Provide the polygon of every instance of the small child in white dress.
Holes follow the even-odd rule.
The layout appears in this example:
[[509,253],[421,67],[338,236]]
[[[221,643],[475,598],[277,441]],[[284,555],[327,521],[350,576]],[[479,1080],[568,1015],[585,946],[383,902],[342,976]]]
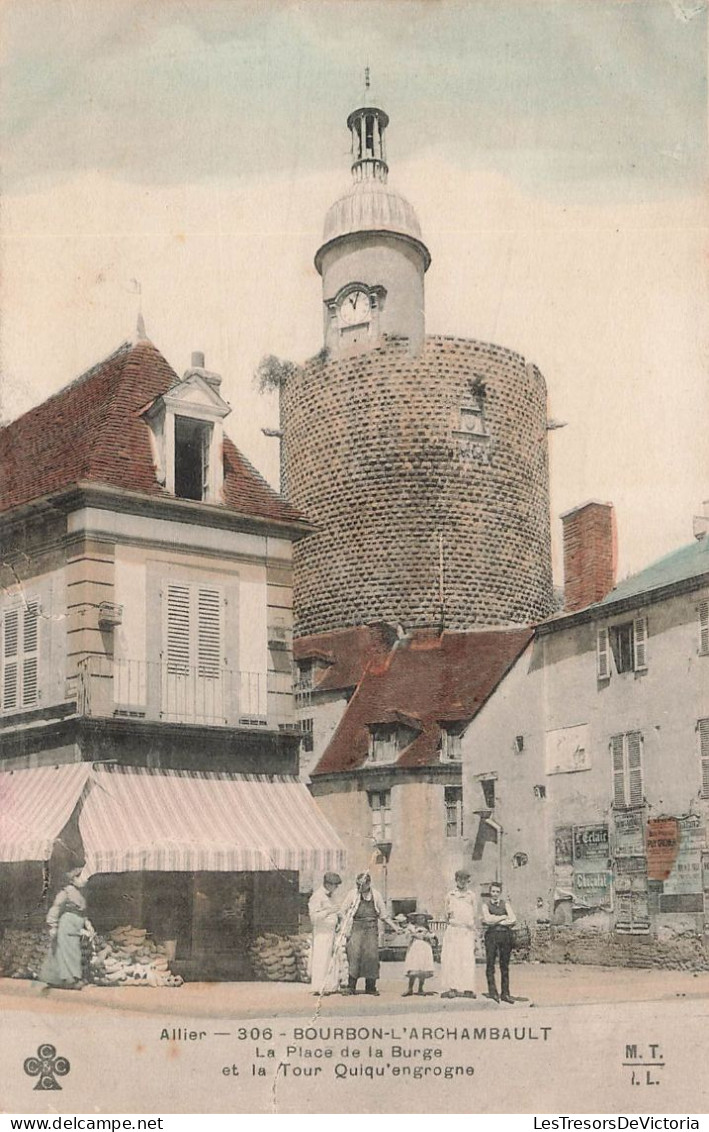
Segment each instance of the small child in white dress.
[[409,915],[408,920],[407,932],[410,940],[405,961],[405,970],[408,980],[408,987],[402,996],[406,997],[414,994],[414,983],[418,980],[418,995],[425,995],[424,984],[426,979],[432,977],[434,973],[434,963],[432,945],[434,938],[427,928],[431,918],[426,912],[414,912]]

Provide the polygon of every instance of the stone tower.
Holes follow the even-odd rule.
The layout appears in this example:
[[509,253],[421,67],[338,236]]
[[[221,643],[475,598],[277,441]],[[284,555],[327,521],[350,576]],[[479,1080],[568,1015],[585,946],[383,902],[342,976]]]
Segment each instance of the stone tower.
[[350,113],[353,185],[329,210],[315,264],[323,280],[324,351],[289,376],[281,396],[284,488],[292,502],[313,521],[317,531],[294,546],[296,633],[301,636],[384,620],[404,627],[460,630],[529,623],[552,612],[546,389],[541,372],[517,353],[485,342],[425,335],[424,275],[431,261],[413,207],[388,186],[385,139],[388,117],[367,93],[362,106]]

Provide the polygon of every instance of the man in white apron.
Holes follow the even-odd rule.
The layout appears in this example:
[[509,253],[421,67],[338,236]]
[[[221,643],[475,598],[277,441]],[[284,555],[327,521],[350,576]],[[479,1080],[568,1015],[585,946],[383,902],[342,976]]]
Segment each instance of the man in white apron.
[[332,962],[334,937],[338,918],[338,907],[334,899],[336,891],[342,882],[338,873],[329,872],[324,875],[322,886],[313,892],[308,904],[308,909],[313,931],[311,958],[311,984],[315,995],[334,993],[337,988],[334,962]]

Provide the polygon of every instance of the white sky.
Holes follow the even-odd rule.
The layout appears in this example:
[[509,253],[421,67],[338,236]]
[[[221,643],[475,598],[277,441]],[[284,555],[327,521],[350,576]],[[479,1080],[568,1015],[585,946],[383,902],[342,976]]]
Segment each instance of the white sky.
[[491,340],[520,351],[539,365],[548,382],[550,415],[569,424],[550,435],[553,516],[590,497],[613,500],[618,510],[621,576],[691,539],[691,517],[709,496],[706,178],[706,9],[698,0],[472,0],[462,3],[403,0],[260,3],[230,0],[6,0],[0,17],[4,52],[2,76],[2,414],[11,420],[113,350],[135,327],[139,279],[148,334],[179,373],[202,348],[234,410],[226,425],[239,447],[276,483],[277,445],[259,431],[278,422],[275,401],[255,394],[251,374],[266,352],[301,361],[321,348],[321,284],[312,264],[327,207],[349,184],[347,113],[360,100],[362,64],[370,62],[378,99],[389,112],[390,181],[415,204],[433,260],[427,276],[427,331]]

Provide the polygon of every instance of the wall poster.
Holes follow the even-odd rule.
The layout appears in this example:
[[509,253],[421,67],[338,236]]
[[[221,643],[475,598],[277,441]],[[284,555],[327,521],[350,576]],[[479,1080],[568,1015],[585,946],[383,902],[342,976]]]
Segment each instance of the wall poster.
[[[527,877],[540,914],[521,927],[542,938],[556,878],[563,901],[608,910],[614,859],[617,927],[648,931],[647,878],[663,882],[667,898],[702,900],[702,836],[694,819],[608,819],[612,787],[606,749],[591,761],[587,726],[550,739],[549,769],[525,726],[502,727],[498,746],[519,779],[518,799],[491,774],[477,799],[489,837],[483,876],[470,850],[463,719],[455,660],[425,685],[436,701],[427,719],[403,717],[391,701],[362,756],[418,744],[396,783],[339,794],[331,829],[297,765],[297,741],[310,768],[340,727],[336,696],[314,722],[311,682],[333,663],[326,646],[299,669],[299,703],[292,702],[292,568],[315,525],[278,497],[283,432],[278,397],[289,374],[331,366],[334,348],[352,400],[299,434],[300,457],[286,469],[295,487],[316,442],[325,453],[321,502],[356,475],[368,501],[378,490],[370,453],[355,442],[374,435],[388,476],[436,467],[464,498],[455,514],[438,482],[426,516],[411,481],[375,516],[383,547],[394,522],[403,535],[393,554],[359,554],[373,524],[354,509],[335,532],[349,552],[322,559],[313,617],[358,570],[363,600],[341,630],[354,633],[347,662],[357,666],[360,629],[399,655],[407,629],[397,611],[405,590],[418,587],[428,633],[459,639],[449,603],[468,611],[479,637],[523,635],[539,618],[489,616],[474,599],[477,542],[493,531],[504,600],[515,603],[519,571],[547,552],[557,588],[563,581],[560,514],[588,499],[614,500],[621,579],[691,541],[691,519],[706,496],[707,0],[64,0],[5,0],[0,9],[3,108],[0,231],[2,278],[0,496],[3,649],[0,712],[0,950],[0,1111],[45,1116],[120,1114],[174,1114],[410,1114],[699,1113],[708,1106],[707,972],[529,961],[513,952],[509,987],[469,961],[471,932],[483,954],[480,900],[494,878]],[[501,470],[494,383],[472,370],[463,398],[447,393],[460,355],[513,371],[541,400],[532,443],[507,469],[527,489],[550,453],[550,504],[522,520]],[[60,931],[88,914],[75,893],[46,924],[58,869],[74,859],[81,824],[88,909],[113,883],[121,913],[99,944],[100,985],[90,971],[46,991],[34,977],[58,959]],[[334,902],[362,968],[357,993],[320,993],[308,980],[308,952],[340,962],[311,928],[305,878],[312,872],[314,919],[332,909],[323,874],[341,873]],[[379,942],[344,899],[369,861],[390,877],[406,834],[416,850],[406,907]],[[424,338],[445,363],[424,400],[409,382],[400,421],[376,414],[366,388],[393,396],[397,367],[383,380],[372,359],[398,349],[404,370]],[[597,681],[599,705],[647,678],[632,669],[631,625],[623,638],[625,674]],[[64,786],[20,799],[19,774],[43,770]],[[540,845],[516,841],[515,805],[533,814]],[[131,385],[132,350],[153,351],[146,387]],[[43,826],[31,849],[17,853],[19,812]],[[33,427],[30,411],[62,395],[52,427]],[[177,978],[191,931],[205,966]],[[406,814],[399,802],[426,757],[424,788]],[[360,853],[337,857],[357,822],[367,824]],[[486,476],[491,506],[478,506],[465,476]],[[392,609],[372,618],[363,595],[378,587]],[[236,761],[239,822],[223,799]],[[521,428],[532,409],[516,391],[509,413]],[[422,331],[420,340],[385,330],[401,317]],[[455,887],[461,866],[470,871],[475,906]],[[429,914],[436,922],[433,943],[414,935]],[[580,824],[557,827],[560,797]],[[177,706],[148,717],[167,687]],[[434,878],[426,902],[414,889],[424,873]],[[9,459],[4,442],[22,433],[21,453]],[[626,787],[622,739],[616,789]],[[479,683],[475,711],[493,691]],[[642,654],[652,664],[652,624]],[[131,638],[148,644],[128,657]]]

